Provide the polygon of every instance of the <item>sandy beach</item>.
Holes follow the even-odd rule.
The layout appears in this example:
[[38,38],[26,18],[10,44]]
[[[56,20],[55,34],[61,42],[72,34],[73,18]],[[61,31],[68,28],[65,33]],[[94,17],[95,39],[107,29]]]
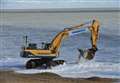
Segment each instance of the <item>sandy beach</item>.
[[120,81],[119,79],[102,78],[97,77],[85,78],[64,78],[56,74],[50,73],[33,74],[19,74],[12,71],[0,71],[0,82],[3,83],[119,83]]

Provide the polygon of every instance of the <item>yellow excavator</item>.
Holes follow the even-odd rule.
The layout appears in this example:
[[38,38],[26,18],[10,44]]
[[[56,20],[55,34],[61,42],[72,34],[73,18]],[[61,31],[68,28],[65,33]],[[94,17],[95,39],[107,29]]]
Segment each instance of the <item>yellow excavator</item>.
[[99,32],[99,21],[97,20],[93,20],[91,21],[77,25],[78,26],[74,26],[67,28],[66,28],[57,34],[50,43],[44,43],[43,41],[42,46],[42,48],[38,48],[36,43],[28,43],[27,36],[25,37],[26,41],[26,45],[22,46],[22,51],[20,52],[20,56],[26,58],[31,58],[26,64],[26,68],[29,69],[39,67],[48,68],[52,68],[50,67],[55,66],[65,63],[65,61],[63,60],[54,60],[55,57],[56,59],[59,55],[59,50],[63,39],[64,39],[69,36],[74,36],[72,35],[78,34],[82,32],[88,31],[88,29],[91,33],[91,43],[92,47],[91,48],[86,50],[78,49],[78,50],[82,56],[86,59],[91,60],[95,55],[96,50],[97,52],[97,43]]

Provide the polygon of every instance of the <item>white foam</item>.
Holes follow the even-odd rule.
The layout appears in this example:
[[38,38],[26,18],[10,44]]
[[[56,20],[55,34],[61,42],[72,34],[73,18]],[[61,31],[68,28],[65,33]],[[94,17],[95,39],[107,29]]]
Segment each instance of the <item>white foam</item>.
[[19,58],[19,61],[18,58],[7,58],[7,59],[5,58],[4,60],[4,58],[0,60],[0,69],[3,68],[1,69],[5,69],[5,68],[14,70],[16,73],[31,74],[33,74],[47,72],[55,73],[63,77],[81,78],[84,78],[96,76],[100,77],[113,78],[120,78],[120,63],[111,63],[95,62],[94,60],[92,61],[87,61],[82,59],[79,63],[66,63],[66,64],[54,67],[51,69],[25,69],[25,67],[24,66],[27,60],[22,58]]
[[[25,70],[27,69],[23,70],[17,70],[14,72],[28,74],[33,74],[47,72],[55,73],[64,77],[80,78],[85,78],[95,76],[110,78],[120,78],[120,75],[116,75],[106,74],[101,74],[102,72],[106,73],[107,72],[115,72],[120,71],[120,67],[119,66],[120,64],[114,64],[102,63],[93,62],[89,63],[75,64],[68,64],[62,65],[55,67],[54,67],[51,69],[45,69],[47,70],[39,69],[33,69]],[[120,74],[120,72],[118,72],[119,74]]]

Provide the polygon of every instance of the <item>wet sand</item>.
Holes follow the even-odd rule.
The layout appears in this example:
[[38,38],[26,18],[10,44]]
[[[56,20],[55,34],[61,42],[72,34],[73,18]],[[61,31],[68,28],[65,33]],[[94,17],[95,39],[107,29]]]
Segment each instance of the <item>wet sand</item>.
[[120,80],[116,79],[104,78],[95,77],[87,78],[64,78],[58,75],[52,73],[48,73],[34,74],[19,74],[12,71],[0,71],[0,83],[119,83],[120,81]]

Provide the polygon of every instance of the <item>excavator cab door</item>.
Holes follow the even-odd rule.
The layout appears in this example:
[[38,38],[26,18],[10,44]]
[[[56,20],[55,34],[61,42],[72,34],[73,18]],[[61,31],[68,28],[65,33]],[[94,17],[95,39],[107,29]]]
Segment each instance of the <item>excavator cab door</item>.
[[49,49],[51,45],[51,43],[46,43],[42,42],[42,49],[49,50]]

